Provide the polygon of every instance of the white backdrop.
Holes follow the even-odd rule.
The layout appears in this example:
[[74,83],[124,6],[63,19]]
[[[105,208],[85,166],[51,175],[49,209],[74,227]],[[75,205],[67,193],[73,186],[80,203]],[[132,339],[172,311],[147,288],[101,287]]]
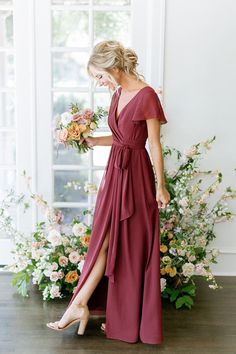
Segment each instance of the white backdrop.
[[[235,112],[236,98],[236,43],[235,39],[236,25],[236,2],[232,0],[187,0],[166,0],[165,27],[164,85],[164,104],[169,123],[165,128],[165,134],[167,143],[181,149],[216,135],[216,140],[202,162],[202,166],[207,170],[214,170],[219,169],[223,174],[223,181],[220,185],[220,190],[229,185],[236,189],[235,176],[236,160],[235,156],[236,146],[236,117]],[[236,275],[236,220],[216,225],[217,238],[211,245],[220,249],[219,263],[212,268],[215,274]],[[235,200],[232,204],[235,213]]]

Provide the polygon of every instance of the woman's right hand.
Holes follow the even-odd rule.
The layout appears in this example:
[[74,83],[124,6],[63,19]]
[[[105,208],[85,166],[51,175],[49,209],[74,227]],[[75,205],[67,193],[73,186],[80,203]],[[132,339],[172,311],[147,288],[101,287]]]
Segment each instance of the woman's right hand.
[[92,148],[98,144],[98,137],[88,137],[83,139],[85,140],[83,141],[86,141],[86,145],[87,144],[89,148]]

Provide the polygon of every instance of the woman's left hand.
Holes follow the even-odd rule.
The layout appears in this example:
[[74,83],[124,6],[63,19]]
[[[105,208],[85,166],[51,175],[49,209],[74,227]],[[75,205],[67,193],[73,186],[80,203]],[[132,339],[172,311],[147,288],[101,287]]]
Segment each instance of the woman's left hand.
[[158,187],[156,193],[156,200],[158,204],[158,208],[164,208],[166,207],[170,200],[170,195],[166,188],[164,187]]

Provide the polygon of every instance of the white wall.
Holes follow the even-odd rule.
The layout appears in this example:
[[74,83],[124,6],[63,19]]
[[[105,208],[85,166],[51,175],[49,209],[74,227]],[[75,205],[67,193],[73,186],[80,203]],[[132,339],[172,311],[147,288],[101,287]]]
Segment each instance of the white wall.
[[[230,185],[236,189],[235,176],[236,160],[235,156],[236,146],[236,88],[236,43],[235,39],[236,27],[236,0],[166,0],[165,29],[164,88],[164,100],[165,110],[170,124],[165,130],[167,143],[181,149],[216,135],[216,140],[202,163],[203,169],[212,170],[219,169],[223,174],[223,181],[220,186],[222,192],[224,187]],[[216,226],[217,237],[212,246],[218,247],[221,251],[218,264],[212,268],[216,274],[236,275],[236,219],[232,222],[223,223]],[[236,200],[232,204],[235,213]]]

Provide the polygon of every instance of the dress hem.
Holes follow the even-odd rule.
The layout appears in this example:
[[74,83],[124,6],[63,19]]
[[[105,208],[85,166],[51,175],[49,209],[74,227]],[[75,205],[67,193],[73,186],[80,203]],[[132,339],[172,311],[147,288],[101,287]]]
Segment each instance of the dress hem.
[[133,340],[122,337],[122,338],[118,335],[119,336],[112,334],[106,334],[106,337],[107,339],[118,340],[132,344],[139,343],[137,342],[142,342],[143,344],[147,344],[158,345],[162,344],[163,340],[164,339],[158,340],[142,340],[140,336],[137,340]]

